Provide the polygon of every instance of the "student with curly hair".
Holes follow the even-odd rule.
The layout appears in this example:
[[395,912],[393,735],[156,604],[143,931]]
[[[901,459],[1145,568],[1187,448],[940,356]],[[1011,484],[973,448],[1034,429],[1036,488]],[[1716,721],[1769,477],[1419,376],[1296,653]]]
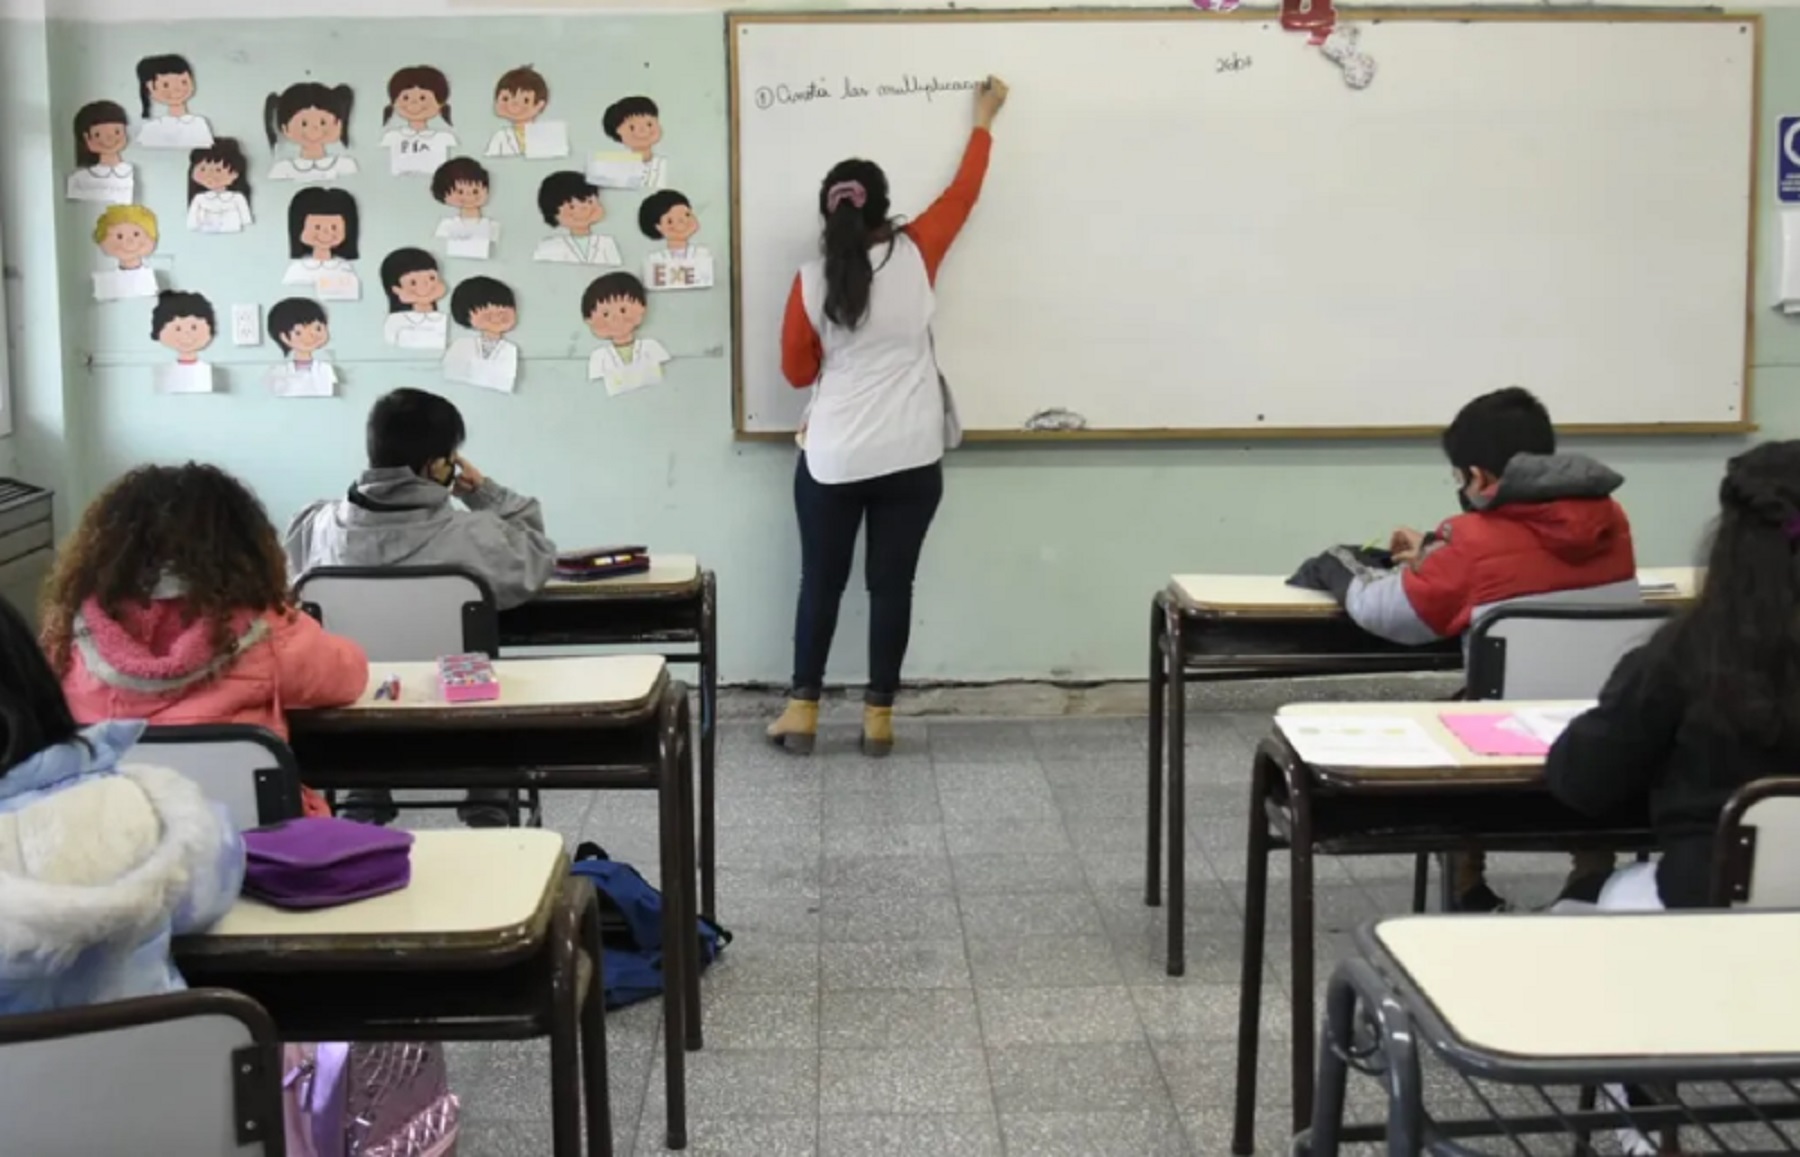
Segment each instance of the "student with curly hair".
[[[356,642],[332,635],[292,604],[281,542],[260,501],[238,480],[215,466],[190,463],[179,466],[142,466],[119,478],[88,507],[47,584],[42,614],[44,647],[79,722],[140,718],[156,725],[228,723],[257,725],[286,738],[285,709],[334,706],[354,702],[367,687],[368,661]],[[309,790],[306,795],[308,814],[327,814],[323,801]]]

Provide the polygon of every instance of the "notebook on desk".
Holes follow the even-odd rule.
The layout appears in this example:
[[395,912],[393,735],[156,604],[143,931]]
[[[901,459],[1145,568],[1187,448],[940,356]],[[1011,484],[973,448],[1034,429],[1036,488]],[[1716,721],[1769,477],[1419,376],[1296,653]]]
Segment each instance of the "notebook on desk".
[[1573,719],[1594,705],[1588,703],[1552,708],[1536,708],[1490,713],[1449,710],[1440,713],[1440,718],[1448,730],[1473,754],[1491,757],[1543,757]]

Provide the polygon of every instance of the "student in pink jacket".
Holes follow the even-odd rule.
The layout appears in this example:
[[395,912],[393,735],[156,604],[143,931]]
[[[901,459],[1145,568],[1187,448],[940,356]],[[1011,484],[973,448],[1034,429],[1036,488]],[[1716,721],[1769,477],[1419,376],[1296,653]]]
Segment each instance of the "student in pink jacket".
[[[141,466],[118,479],[85,511],[46,588],[43,613],[43,643],[79,723],[138,718],[158,726],[235,723],[261,726],[286,739],[287,709],[343,705],[359,698],[367,686],[368,660],[356,642],[330,634],[292,604],[280,540],[261,503],[240,481],[214,466],[191,463],[181,466]],[[308,814],[327,814],[322,798],[306,791]]]

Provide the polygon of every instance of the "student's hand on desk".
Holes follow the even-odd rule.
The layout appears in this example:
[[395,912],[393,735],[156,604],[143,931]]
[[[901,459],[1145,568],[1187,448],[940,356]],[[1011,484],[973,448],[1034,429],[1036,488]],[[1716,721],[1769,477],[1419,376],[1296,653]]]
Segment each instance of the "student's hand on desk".
[[991,129],[993,122],[1006,102],[1009,94],[1009,87],[996,76],[990,75],[976,91],[975,121],[978,128]]
[[458,472],[454,485],[454,492],[460,495],[472,493],[486,481],[484,474],[465,458],[458,454],[456,461]]
[[1424,535],[1419,531],[1409,528],[1401,528],[1394,531],[1390,539],[1389,550],[1397,564],[1409,564],[1416,560],[1423,546]]

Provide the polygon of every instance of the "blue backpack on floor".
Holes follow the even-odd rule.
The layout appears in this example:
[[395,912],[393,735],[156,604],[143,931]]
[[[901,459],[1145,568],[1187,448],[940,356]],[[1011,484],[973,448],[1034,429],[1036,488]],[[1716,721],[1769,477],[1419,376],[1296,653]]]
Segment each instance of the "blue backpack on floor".
[[[603,945],[603,983],[606,1008],[615,1009],[659,996],[664,992],[663,957],[663,895],[628,864],[611,860],[603,848],[589,841],[578,846],[572,873],[593,882],[600,898]],[[732,939],[729,932],[702,917],[698,920],[702,970],[709,966]]]

